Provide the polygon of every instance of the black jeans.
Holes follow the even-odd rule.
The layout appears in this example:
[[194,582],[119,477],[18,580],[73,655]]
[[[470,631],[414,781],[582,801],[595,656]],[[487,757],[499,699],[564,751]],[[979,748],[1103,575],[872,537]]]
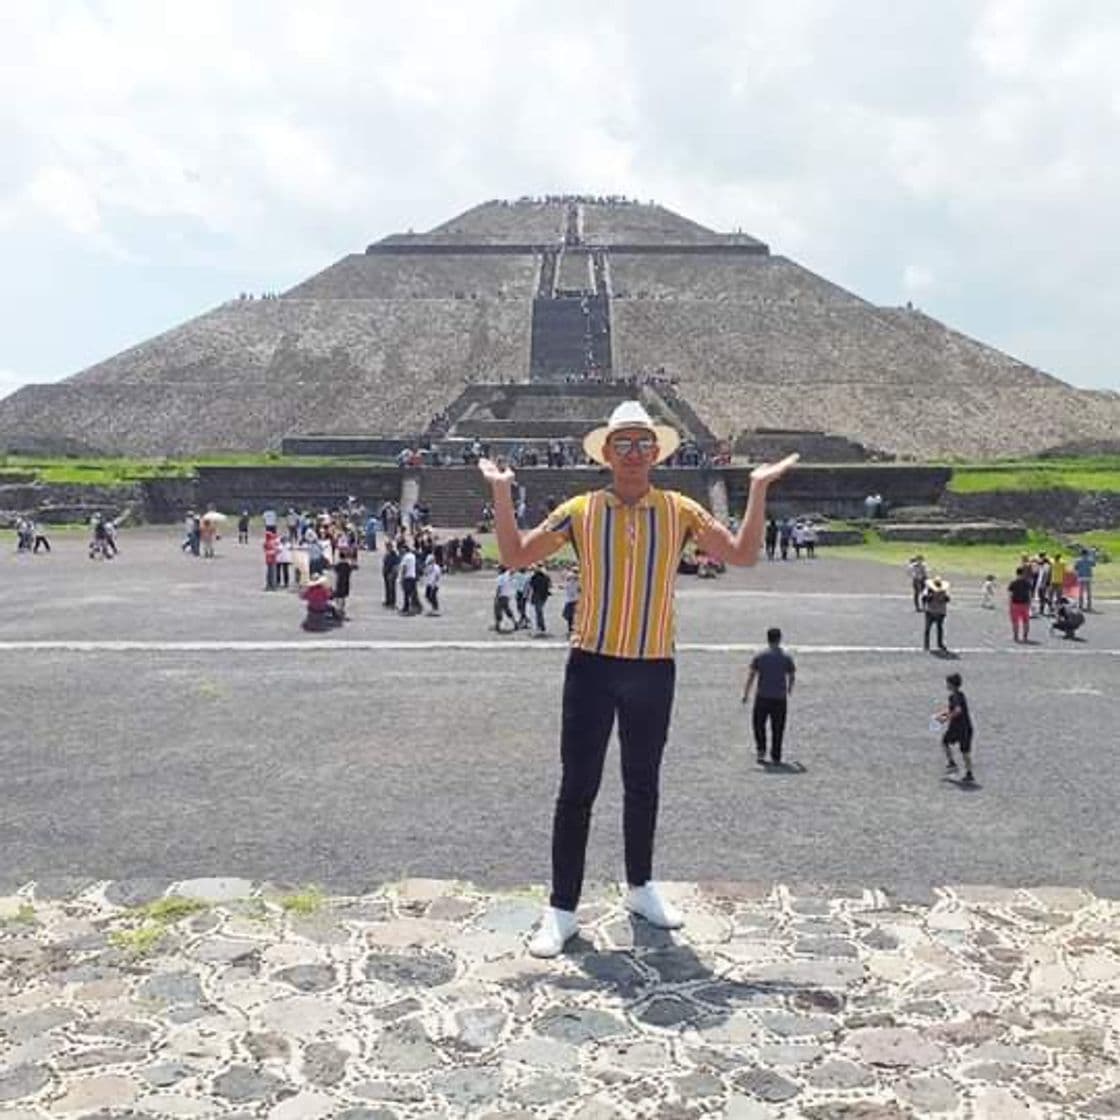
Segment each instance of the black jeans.
[[940,650],[945,650],[944,633],[944,626],[945,616],[927,613],[925,615],[925,625],[923,646],[925,650],[929,650],[930,644],[931,629],[936,628],[937,645]]
[[542,633],[546,632],[546,628],[544,610],[545,604],[545,600],[533,600],[533,606],[536,623],[537,632]]
[[781,759],[783,737],[787,715],[787,699],[756,697],[752,712],[752,727],[758,754],[763,757],[766,753],[766,725],[769,720],[771,735],[770,757],[774,763],[780,763]]
[[659,793],[659,772],[669,726],[675,683],[675,662],[671,659],[642,660],[610,657],[573,650],[567,664],[563,688],[561,745],[562,779],[555,809],[552,850],[553,880],[550,906],[574,912],[578,904],[584,875],[586,849],[593,806],[600,785],[609,737],[617,714],[624,799],[623,831],[627,880],[631,885],[640,886],[650,880]]
[[384,594],[383,605],[389,607],[395,608],[397,596],[396,592],[397,582],[397,576],[395,568],[388,572],[383,574]]

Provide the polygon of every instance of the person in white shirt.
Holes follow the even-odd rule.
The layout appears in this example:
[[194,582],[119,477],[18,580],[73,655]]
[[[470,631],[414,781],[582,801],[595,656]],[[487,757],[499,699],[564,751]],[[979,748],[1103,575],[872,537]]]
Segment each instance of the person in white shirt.
[[531,573],[526,569],[517,569],[513,574],[513,586],[516,609],[517,610],[515,629],[528,629],[530,624],[527,612],[529,588],[529,584]]
[[293,546],[288,536],[281,536],[277,556],[277,577],[278,585],[288,589],[290,583],[290,576],[293,552]]
[[433,553],[427,559],[424,570],[424,595],[429,605],[429,614],[433,616],[440,616],[440,610],[438,597],[442,570]]
[[562,609],[562,615],[567,625],[569,636],[573,629],[575,613],[580,599],[580,580],[578,566],[574,565],[567,570],[564,585],[564,605]]
[[504,618],[508,617],[512,624],[512,629],[516,630],[518,625],[510,606],[510,601],[514,594],[515,588],[513,573],[503,566],[499,566],[495,589],[494,612],[494,630],[501,633],[503,629],[502,623]]
[[403,549],[398,571],[402,592],[402,606],[399,613],[406,615],[420,614],[422,610],[417,590],[417,565],[416,556],[412,549],[406,544]]

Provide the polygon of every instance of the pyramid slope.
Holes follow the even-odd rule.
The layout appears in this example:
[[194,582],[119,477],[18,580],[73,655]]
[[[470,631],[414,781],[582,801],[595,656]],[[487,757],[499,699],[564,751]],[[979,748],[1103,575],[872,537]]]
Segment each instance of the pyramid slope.
[[1079,435],[1104,434],[1120,423],[1120,401],[1112,405],[914,312],[884,310],[867,305],[831,306],[734,301],[619,299],[612,308],[615,343],[621,369],[661,368],[679,380],[678,390],[713,431],[724,436],[746,428],[769,427],[815,429],[833,432],[887,452],[926,457],[1028,454]]
[[351,254],[287,291],[284,297],[309,299],[447,299],[480,296],[494,298],[532,299],[535,290],[540,261],[532,254],[480,254],[464,253],[442,256]]
[[587,328],[578,302],[536,298],[539,292],[584,291],[606,279],[594,306],[610,329],[601,345],[616,376],[661,370],[677,380],[684,407],[718,436],[758,427],[817,429],[900,454],[920,456],[1026,454],[1069,442],[1111,438],[1120,427],[1120,395],[1084,392],[916,311],[877,307],[743,234],[719,234],[657,205],[560,195],[547,201],[486,202],[423,234],[394,236],[335,262],[277,299],[230,302],[52,385],[26,387],[0,402],[0,447],[39,437],[120,454],[156,455],[275,448],[286,434],[311,431],[413,436],[470,384],[529,381],[535,318],[561,353],[582,357]]

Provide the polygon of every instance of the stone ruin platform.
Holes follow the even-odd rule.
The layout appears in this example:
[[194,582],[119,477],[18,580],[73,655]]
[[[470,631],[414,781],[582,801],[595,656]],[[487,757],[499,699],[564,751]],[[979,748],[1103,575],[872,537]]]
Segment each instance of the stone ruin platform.
[[523,948],[544,896],[539,889],[494,893],[456,882],[414,879],[391,883],[361,897],[323,897],[312,891],[231,878],[174,883],[60,880],[0,886],[0,1117],[11,1120],[53,1117],[201,1117],[366,1120],[413,1117],[736,1118],[1063,1117],[1120,1115],[1120,905],[1072,888],[950,887],[913,899],[869,889],[838,894],[815,886],[752,883],[666,884],[689,919],[686,929],[670,935],[626,916],[614,886],[588,890],[581,912],[582,934],[556,962],[533,961]]

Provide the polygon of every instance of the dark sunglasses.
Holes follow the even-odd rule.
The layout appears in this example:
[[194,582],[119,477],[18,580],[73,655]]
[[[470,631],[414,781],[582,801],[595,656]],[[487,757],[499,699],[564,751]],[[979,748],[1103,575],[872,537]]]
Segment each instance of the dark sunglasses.
[[644,454],[648,453],[653,450],[656,445],[656,440],[653,436],[633,437],[618,437],[611,440],[611,445],[616,453],[623,456],[635,449]]

